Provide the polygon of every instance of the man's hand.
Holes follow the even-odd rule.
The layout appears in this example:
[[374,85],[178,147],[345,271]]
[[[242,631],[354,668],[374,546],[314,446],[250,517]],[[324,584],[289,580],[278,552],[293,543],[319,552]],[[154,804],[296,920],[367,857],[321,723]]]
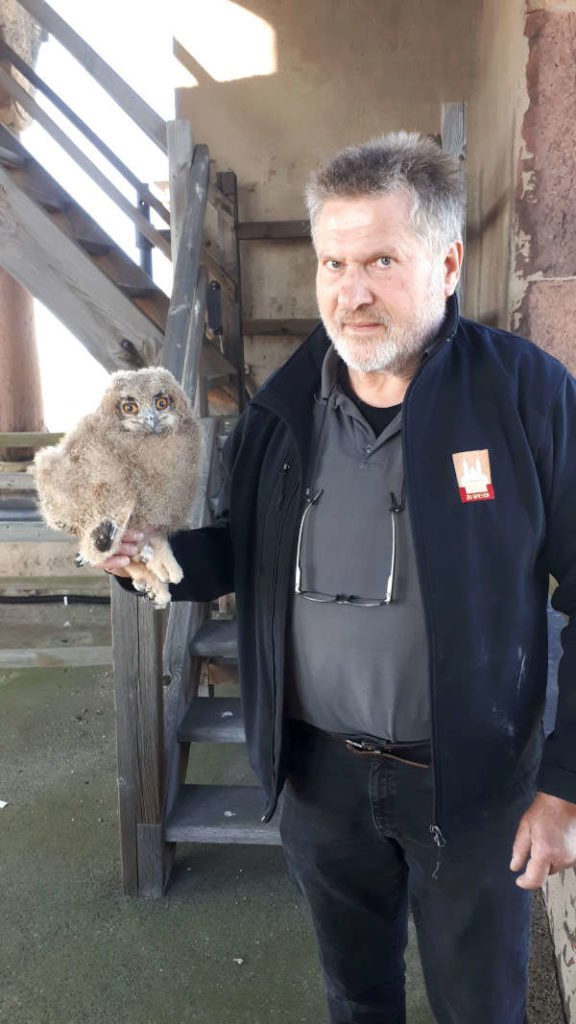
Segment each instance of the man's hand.
[[141,549],[145,540],[145,534],[137,531],[130,530],[126,530],[122,537],[121,543],[114,555],[106,560],[100,563],[98,567],[119,577],[130,578],[130,574],[125,570],[124,566],[128,565],[130,561],[130,557],[136,555]]
[[548,876],[566,868],[576,865],[576,804],[544,793],[538,793],[534,800],[521,819],[515,838],[510,869],[514,871],[525,870],[515,881],[518,886],[525,889],[536,889],[542,887]]

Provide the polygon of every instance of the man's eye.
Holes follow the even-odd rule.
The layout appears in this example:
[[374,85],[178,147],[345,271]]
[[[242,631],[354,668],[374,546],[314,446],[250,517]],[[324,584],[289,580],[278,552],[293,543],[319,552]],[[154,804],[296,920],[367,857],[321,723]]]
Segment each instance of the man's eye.
[[382,267],[387,267],[391,265],[391,258],[387,256],[382,256],[377,258],[376,262],[377,266]]
[[325,266],[326,264],[327,269],[332,270],[339,270],[342,265],[340,261],[334,260],[327,260]]

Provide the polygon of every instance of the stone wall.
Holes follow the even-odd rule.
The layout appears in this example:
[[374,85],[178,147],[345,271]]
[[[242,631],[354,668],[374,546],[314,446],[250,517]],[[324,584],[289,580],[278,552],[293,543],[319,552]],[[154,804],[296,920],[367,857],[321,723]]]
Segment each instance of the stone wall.
[[576,51],[576,0],[557,0],[544,3],[531,1],[525,29],[530,51],[526,72],[529,101],[522,128],[523,147],[516,201],[519,244],[515,269],[516,312],[514,327],[536,340],[576,373],[576,195],[574,187],[576,175],[576,79],[574,73],[574,55]]

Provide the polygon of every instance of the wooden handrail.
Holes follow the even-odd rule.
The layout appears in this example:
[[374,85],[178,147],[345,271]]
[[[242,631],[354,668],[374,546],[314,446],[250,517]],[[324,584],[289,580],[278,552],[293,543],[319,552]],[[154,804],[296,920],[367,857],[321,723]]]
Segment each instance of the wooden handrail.
[[176,255],[173,290],[167,320],[162,361],[178,379],[182,379],[186,354],[186,347],[196,294],[195,287],[197,282],[201,260],[204,220],[208,196],[210,169],[209,151],[205,145],[196,145],[191,169],[184,217],[181,230],[178,251]]
[[31,16],[63,45],[71,54],[95,79],[145,134],[166,154],[167,150],[165,122],[71,27],[43,0],[17,0],[20,4]]
[[54,106],[64,114],[67,118],[126,180],[137,192],[141,199],[157,212],[166,223],[170,224],[170,213],[129,168],[72,109],[4,40],[0,40],[0,61],[6,60],[20,72],[35,88],[46,96]]
[[38,121],[61,146],[135,224],[143,234],[170,259],[170,245],[166,240],[110,181],[106,176],[72,141],[23,87],[4,68],[0,67],[0,83],[9,95],[16,99],[32,117]]

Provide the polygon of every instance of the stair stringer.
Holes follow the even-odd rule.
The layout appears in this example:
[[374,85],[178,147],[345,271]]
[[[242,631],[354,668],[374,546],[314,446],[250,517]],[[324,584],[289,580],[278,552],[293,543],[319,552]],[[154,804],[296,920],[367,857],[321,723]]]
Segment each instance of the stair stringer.
[[159,359],[164,336],[95,265],[84,250],[62,232],[47,213],[25,194],[4,168],[0,167],[0,264],[25,288],[55,314],[103,367],[109,371],[142,365],[154,365]]

